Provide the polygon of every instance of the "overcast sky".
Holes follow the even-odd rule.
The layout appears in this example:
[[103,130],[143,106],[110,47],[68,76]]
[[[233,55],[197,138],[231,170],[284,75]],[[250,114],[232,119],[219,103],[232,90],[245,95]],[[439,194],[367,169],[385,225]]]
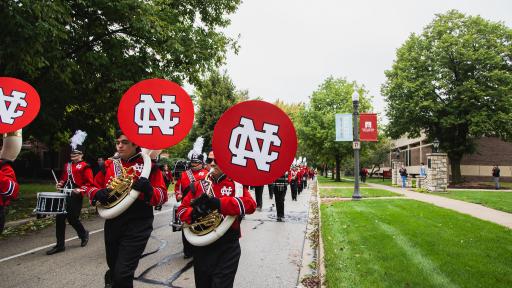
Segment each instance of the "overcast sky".
[[239,43],[241,47],[238,55],[230,53],[225,67],[238,89],[247,89],[251,98],[259,96],[270,102],[280,99],[286,102],[307,102],[310,95],[328,76],[345,77],[350,81],[354,80],[365,85],[374,99],[375,112],[383,112],[385,107],[384,99],[380,94],[380,87],[385,80],[384,71],[390,68],[395,58],[396,49],[401,46],[412,32],[420,33],[425,26],[432,21],[435,13],[443,13],[451,9],[457,9],[465,14],[478,15],[490,20],[504,22],[507,26],[512,27],[512,0],[422,0],[379,1],[291,0],[245,0],[233,16],[231,26],[226,30],[228,35],[235,36],[240,35]]

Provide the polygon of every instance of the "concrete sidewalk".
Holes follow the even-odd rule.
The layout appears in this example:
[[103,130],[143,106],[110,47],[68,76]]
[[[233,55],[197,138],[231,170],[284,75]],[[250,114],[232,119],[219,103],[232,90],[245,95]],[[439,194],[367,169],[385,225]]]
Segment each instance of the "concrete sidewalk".
[[369,186],[388,190],[405,196],[408,198],[432,204],[441,207],[453,210],[461,213],[470,215],[477,218],[498,224],[512,229],[512,214],[493,209],[480,205],[435,195],[431,193],[420,193],[405,189],[406,188],[396,188],[378,184],[368,183]]

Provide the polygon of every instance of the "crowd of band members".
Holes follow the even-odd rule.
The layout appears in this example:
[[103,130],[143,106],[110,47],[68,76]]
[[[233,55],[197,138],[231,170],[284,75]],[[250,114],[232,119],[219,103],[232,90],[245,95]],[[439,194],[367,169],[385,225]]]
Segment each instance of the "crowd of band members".
[[[194,257],[195,287],[232,287],[241,253],[238,240],[241,236],[240,224],[245,214],[251,214],[258,208],[261,212],[263,186],[255,187],[256,201],[252,198],[247,186],[243,186],[242,196],[235,196],[235,183],[230,177],[226,176],[216,164],[214,154],[210,152],[206,160],[201,154],[190,158],[190,168],[183,172],[175,182],[174,189],[176,200],[181,203],[176,214],[185,223],[190,223],[215,209],[224,215],[238,216],[231,227],[220,239],[209,245],[201,247],[193,246],[182,236],[185,258]],[[153,207],[161,207],[168,199],[167,187],[174,182],[171,170],[164,165],[161,169],[154,162],[149,178],[138,177],[131,188],[141,192],[138,199],[118,217],[106,220],[104,227],[104,238],[107,264],[109,269],[104,275],[105,287],[133,287],[134,274],[153,229]],[[121,166],[125,168],[143,165],[139,147],[128,139],[121,131],[117,131],[115,144],[118,155],[117,159],[108,159],[98,158],[98,165],[94,171],[83,159],[83,150],[73,150],[56,188],[67,188],[73,191],[68,197],[66,208],[67,214],[61,214],[56,217],[56,232],[57,244],[46,253],[50,255],[64,251],[65,219],[76,231],[83,247],[87,245],[89,238],[89,233],[79,220],[83,197],[87,196],[93,207],[97,202],[106,203],[109,191],[107,183]],[[270,198],[275,197],[277,213],[277,221],[284,221],[284,200],[288,184],[292,193],[292,200],[297,201],[297,196],[307,185],[307,178],[314,177],[314,172],[304,167],[293,167],[273,183],[268,185]],[[19,187],[10,161],[3,159],[0,163],[0,218],[0,225],[3,230],[4,218],[4,208],[10,201],[18,196]],[[205,197],[205,178],[210,170],[214,197]]]

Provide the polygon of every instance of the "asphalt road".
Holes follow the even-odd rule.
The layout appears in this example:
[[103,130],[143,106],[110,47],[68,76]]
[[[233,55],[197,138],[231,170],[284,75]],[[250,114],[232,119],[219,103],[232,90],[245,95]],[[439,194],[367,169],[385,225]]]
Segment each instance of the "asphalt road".
[[[12,237],[6,240],[0,241],[0,287],[104,287],[103,276],[107,269],[103,239],[103,220],[97,217],[83,221],[84,226],[91,232],[88,246],[82,248],[73,228],[68,224],[66,234],[66,251],[48,257],[45,252],[55,244],[55,226],[20,237]],[[309,190],[305,191],[298,197],[299,201],[292,203],[289,189],[285,201],[285,222],[277,222],[273,200],[269,200],[267,188],[265,187],[262,210],[246,216],[242,224],[242,236],[241,241],[242,253],[234,287],[295,287],[297,284],[307,221]],[[135,287],[194,287],[193,270],[190,259],[183,259],[181,237],[181,232],[172,232],[169,225],[171,214],[171,203],[167,203],[160,212],[155,212],[154,229],[145,251],[146,256],[141,259],[136,274]]]

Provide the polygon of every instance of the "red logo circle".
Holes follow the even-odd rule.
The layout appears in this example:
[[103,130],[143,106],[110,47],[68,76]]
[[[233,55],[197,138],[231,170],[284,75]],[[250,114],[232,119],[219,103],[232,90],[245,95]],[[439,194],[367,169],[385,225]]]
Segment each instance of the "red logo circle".
[[131,141],[142,147],[155,150],[164,149],[175,145],[185,138],[192,126],[194,118],[194,109],[192,101],[190,97],[185,90],[175,83],[164,79],[147,79],[139,82],[129,88],[122,98],[118,110],[118,119],[120,127],[127,137]]
[[246,101],[233,106],[223,114],[215,126],[212,142],[213,150],[215,154],[215,160],[224,173],[236,181],[246,185],[259,186],[271,183],[287,171],[292,163],[297,149],[297,138],[294,126],[288,115],[275,105],[262,101]]
[[13,132],[26,126],[34,120],[40,109],[40,99],[36,90],[29,84],[19,79],[8,77],[0,77],[0,133],[4,133]]

